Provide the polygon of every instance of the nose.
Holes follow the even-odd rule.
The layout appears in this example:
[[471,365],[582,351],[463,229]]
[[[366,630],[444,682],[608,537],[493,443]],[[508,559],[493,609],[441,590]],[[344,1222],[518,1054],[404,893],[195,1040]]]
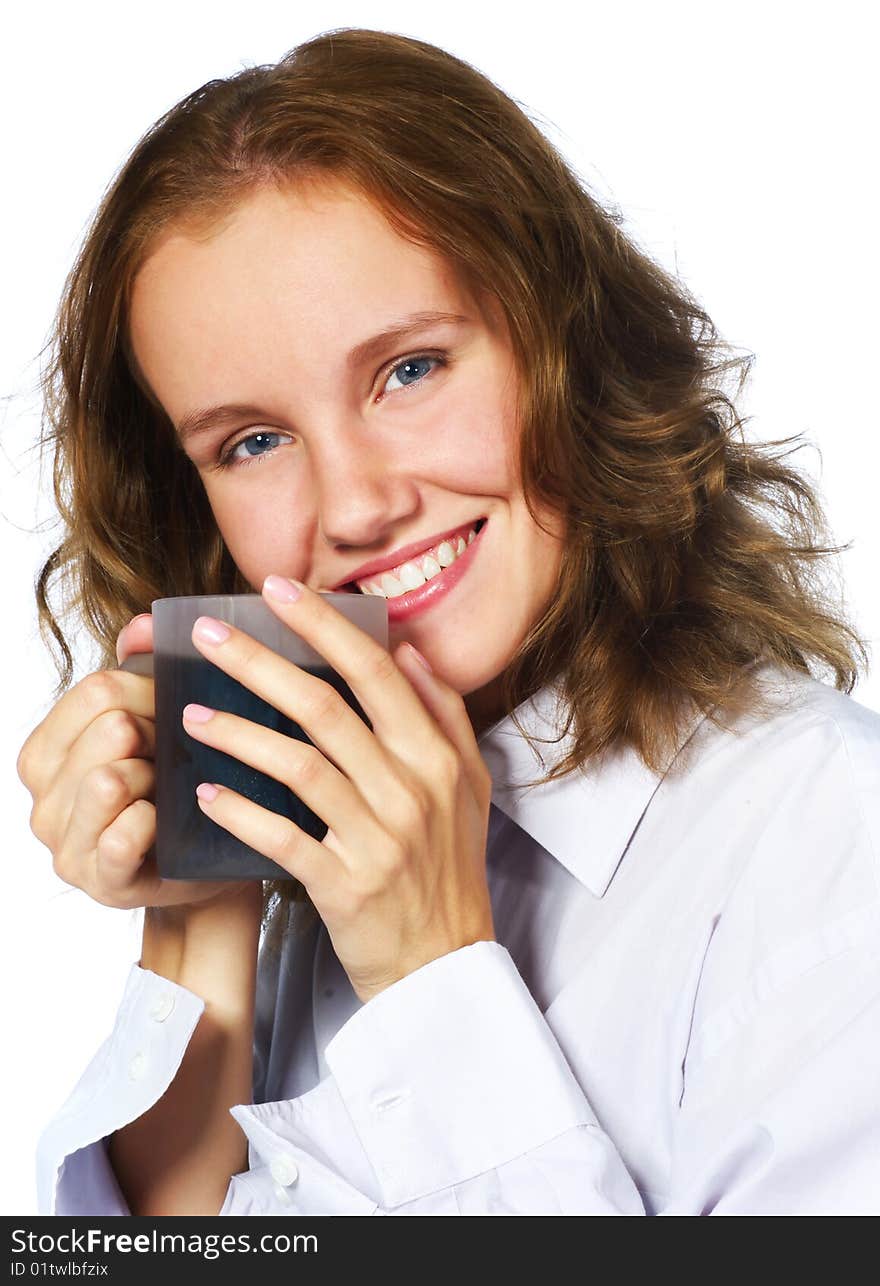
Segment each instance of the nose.
[[389,532],[418,507],[418,491],[415,479],[409,475],[404,462],[389,460],[387,452],[382,452],[360,424],[359,431],[339,432],[312,453],[319,532],[325,542],[337,549],[368,550],[387,542]]

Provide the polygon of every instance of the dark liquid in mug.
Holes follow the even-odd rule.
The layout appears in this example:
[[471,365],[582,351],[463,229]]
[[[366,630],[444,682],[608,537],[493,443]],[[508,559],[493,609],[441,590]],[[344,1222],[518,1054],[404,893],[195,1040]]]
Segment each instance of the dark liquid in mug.
[[[291,874],[208,818],[199,807],[195,793],[199,782],[214,782],[235,791],[267,809],[292,820],[296,826],[320,843],[329,827],[284,784],[227,754],[197,741],[185,731],[181,712],[191,701],[259,723],[287,737],[312,744],[305,730],[209,662],[156,654],[155,659],[157,753],[156,757],[157,865],[162,877],[192,880],[253,879],[292,879]],[[333,687],[368,726],[372,726],[346,682],[328,666],[299,667]]]

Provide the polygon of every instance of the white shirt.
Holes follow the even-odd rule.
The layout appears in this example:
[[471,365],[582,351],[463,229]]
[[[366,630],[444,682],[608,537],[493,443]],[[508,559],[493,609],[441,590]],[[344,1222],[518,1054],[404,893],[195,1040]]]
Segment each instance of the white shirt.
[[[727,731],[697,717],[669,771],[657,776],[625,749],[557,782],[523,791],[520,784],[546,771],[508,717],[483,734],[479,743],[494,780],[486,863],[498,942],[478,942],[434,960],[361,1005],[319,921],[306,935],[290,934],[275,966],[261,948],[254,1051],[254,1102],[229,1108],[249,1140],[247,1170],[232,1177],[221,1214],[626,1213],[880,1213],[880,716],[823,682],[767,664],[756,672],[783,704],[767,719],[741,714]],[[151,1108],[172,1081],[205,1005],[197,995],[133,963],[113,1029],[37,1145],[39,1211],[65,1215],[130,1213],[108,1162],[106,1136]],[[554,738],[555,689],[550,686],[516,712],[531,732]],[[539,748],[548,767],[566,750],[566,740]]]

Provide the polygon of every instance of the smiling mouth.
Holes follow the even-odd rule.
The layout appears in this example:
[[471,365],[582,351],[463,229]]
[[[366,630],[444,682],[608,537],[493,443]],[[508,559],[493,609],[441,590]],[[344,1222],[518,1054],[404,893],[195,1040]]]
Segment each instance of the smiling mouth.
[[466,550],[486,524],[487,519],[483,517],[475,521],[466,537],[461,535],[445,541],[394,569],[389,569],[358,581],[351,581],[340,587],[337,592],[373,595],[392,599],[399,598],[441,576]]

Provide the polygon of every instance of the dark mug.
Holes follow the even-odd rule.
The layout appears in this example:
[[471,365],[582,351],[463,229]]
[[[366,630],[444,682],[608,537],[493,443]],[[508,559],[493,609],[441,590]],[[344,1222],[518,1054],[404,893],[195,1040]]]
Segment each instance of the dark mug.
[[[195,793],[199,782],[216,782],[287,818],[320,843],[329,827],[284,784],[223,752],[200,743],[188,734],[182,723],[183,707],[192,702],[241,716],[290,737],[313,744],[302,728],[202,656],[191,641],[192,627],[199,616],[208,615],[229,623],[333,687],[366,723],[372,727],[350,687],[321,656],[272,612],[258,594],[189,596],[159,599],[152,603],[154,652],[129,656],[120,668],[154,677],[156,717],[156,862],[161,877],[180,880],[291,879],[291,874],[211,820],[199,807]],[[336,609],[387,649],[388,621],[386,600],[381,596],[331,592],[326,594]]]

